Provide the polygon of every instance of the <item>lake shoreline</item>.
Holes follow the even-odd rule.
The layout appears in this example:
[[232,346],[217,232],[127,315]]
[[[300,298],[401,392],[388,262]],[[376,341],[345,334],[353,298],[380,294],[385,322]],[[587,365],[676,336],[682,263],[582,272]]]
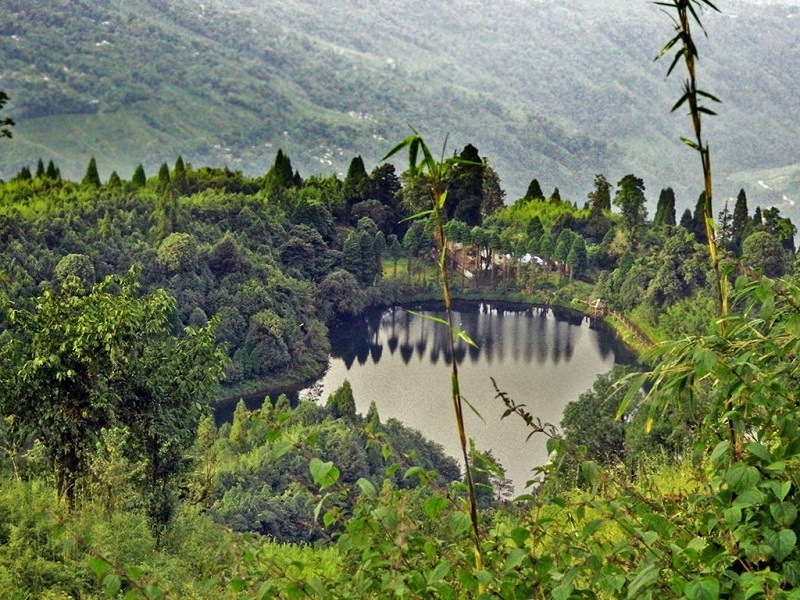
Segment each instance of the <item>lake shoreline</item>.
[[[490,303],[503,303],[518,309],[549,309],[570,311],[575,314],[601,322],[613,331],[632,358],[628,358],[625,362],[640,363],[645,348],[629,330],[624,322],[609,315],[605,317],[592,317],[588,309],[588,305],[577,301],[573,298],[568,300],[555,293],[548,297],[483,289],[480,293],[472,293],[456,290],[452,292],[453,302]],[[222,386],[222,392],[216,396],[212,402],[212,408],[216,411],[220,405],[235,404],[240,399],[251,402],[285,393],[296,402],[299,393],[323,379],[328,369],[328,362],[315,377],[297,378],[288,373],[265,381],[247,381],[229,388]],[[426,304],[429,309],[442,309],[442,297],[426,288],[391,285],[389,290],[373,288],[377,293],[370,298],[371,302],[358,317],[370,310],[386,310],[396,306],[400,308]],[[329,325],[329,333],[336,325],[336,321]],[[398,290],[405,292],[397,295]]]

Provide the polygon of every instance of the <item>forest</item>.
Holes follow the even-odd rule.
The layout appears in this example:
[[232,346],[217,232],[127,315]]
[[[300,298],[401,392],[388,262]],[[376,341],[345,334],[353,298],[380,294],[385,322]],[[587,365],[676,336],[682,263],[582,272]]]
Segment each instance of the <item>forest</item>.
[[[694,208],[678,214],[673,187],[648,196],[644,180],[631,172],[615,183],[598,173],[582,199],[544,192],[535,173],[523,197],[510,202],[489,159],[471,144],[435,155],[416,131],[386,154],[386,159],[408,155],[408,169],[383,161],[369,171],[362,156],[352,157],[346,176],[302,176],[282,149],[264,175],[250,176],[226,167],[194,166],[179,156],[149,175],[140,163],[129,180],[113,172],[104,182],[92,157],[80,182],[62,177],[57,161],[45,156],[0,184],[0,592],[8,598],[557,598],[800,598],[800,550],[797,545],[799,435],[796,400],[800,289],[793,222],[774,207],[750,206],[743,188],[733,206],[712,204],[711,154],[700,127],[716,97],[696,87],[696,48],[687,23],[702,24],[695,9],[710,2],[675,0],[675,37],[664,49],[688,70],[684,96],[695,137],[685,140],[701,160],[704,184]],[[452,361],[453,402],[462,441],[461,463],[394,419],[383,420],[374,406],[359,415],[348,383],[318,404],[273,393],[319,379],[328,361],[328,327],[369,307],[438,298],[449,311],[453,298],[498,298],[588,312],[600,299],[608,320],[641,355],[638,368],[614,368],[565,409],[561,424],[543,423],[526,410],[525,401],[496,390],[508,418],[521,419],[548,442],[551,460],[521,497],[506,499],[503,466],[466,442],[456,361]],[[217,424],[210,413],[216,401],[255,393],[265,397],[256,411],[239,402],[229,423]],[[0,117],[0,144],[14,143],[14,120]],[[444,321],[451,340],[469,335]]]

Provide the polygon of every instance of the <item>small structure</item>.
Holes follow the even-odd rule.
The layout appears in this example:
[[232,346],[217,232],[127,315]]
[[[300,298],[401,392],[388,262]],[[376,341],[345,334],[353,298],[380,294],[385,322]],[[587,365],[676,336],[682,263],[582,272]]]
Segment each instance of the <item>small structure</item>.
[[591,313],[592,318],[601,318],[605,317],[608,313],[608,309],[606,304],[600,299],[596,299],[594,302],[590,303]]

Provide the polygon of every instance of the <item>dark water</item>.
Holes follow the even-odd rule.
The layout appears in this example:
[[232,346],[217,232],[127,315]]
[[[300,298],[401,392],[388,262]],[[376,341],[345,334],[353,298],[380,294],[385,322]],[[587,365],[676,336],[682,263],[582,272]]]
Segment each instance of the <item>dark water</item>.
[[[501,462],[519,493],[532,475],[530,470],[547,462],[544,437],[538,434],[526,442],[529,431],[519,418],[500,419],[505,407],[498,398],[490,378],[494,378],[499,388],[543,421],[558,425],[565,405],[591,387],[597,375],[609,371],[616,362],[630,362],[633,358],[607,328],[593,326],[589,319],[571,312],[500,304],[474,303],[457,305],[454,323],[468,334],[479,348],[460,343],[456,351],[462,394],[483,418],[465,407],[466,431],[480,450],[489,450]],[[352,386],[358,411],[365,415],[371,401],[375,401],[382,421],[394,417],[442,445],[454,458],[460,455],[457,431],[450,392],[450,366],[452,359],[447,348],[446,327],[397,307],[343,323],[331,332],[332,352],[329,369],[321,381],[322,403],[346,378]],[[429,305],[413,308],[428,315],[444,317]]]

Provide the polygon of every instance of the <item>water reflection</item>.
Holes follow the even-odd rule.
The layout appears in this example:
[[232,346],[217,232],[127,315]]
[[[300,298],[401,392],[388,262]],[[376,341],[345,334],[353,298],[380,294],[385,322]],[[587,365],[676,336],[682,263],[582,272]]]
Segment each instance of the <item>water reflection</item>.
[[[507,470],[518,492],[522,490],[532,468],[547,462],[545,440],[534,438],[526,443],[529,432],[520,420],[501,419],[504,407],[497,399],[491,378],[495,379],[502,390],[544,422],[558,425],[565,405],[590,387],[598,374],[608,371],[615,362],[630,362],[632,357],[608,329],[574,312],[505,304],[474,303],[456,305],[454,324],[465,331],[478,345],[473,347],[460,340],[456,347],[455,361],[469,364],[460,371],[462,393],[484,418],[480,419],[469,411],[465,412],[468,434],[480,449],[490,449]],[[352,387],[358,411],[365,415],[371,402],[375,402],[382,420],[396,418],[442,445],[453,456],[460,455],[453,420],[448,367],[452,361],[446,327],[411,312],[417,312],[442,318],[435,305],[421,305],[407,309],[398,307],[374,312],[342,325],[331,332],[332,355],[328,371],[321,382],[322,402],[348,378]]]
[[[594,337],[600,356],[605,359],[620,351],[621,345],[600,326],[587,317],[570,311],[533,307],[495,307],[487,302],[473,305],[461,305],[454,313],[454,324],[479,344],[472,346],[461,340],[456,341],[456,358],[460,365],[468,356],[472,363],[502,364],[508,359],[515,362],[546,364],[569,363],[575,355],[577,338],[587,328],[600,334]],[[424,317],[444,318],[442,313],[424,305],[411,309],[396,307],[382,311],[372,311],[360,318],[349,320],[331,331],[331,357],[343,360],[348,371],[356,362],[361,366],[370,361],[376,365],[384,356],[384,346],[388,347],[388,355],[393,356],[398,349],[403,363],[408,366],[416,354],[417,359],[435,365],[442,359],[449,365],[451,360],[446,327]],[[514,319],[505,319],[505,315],[514,315]]]

